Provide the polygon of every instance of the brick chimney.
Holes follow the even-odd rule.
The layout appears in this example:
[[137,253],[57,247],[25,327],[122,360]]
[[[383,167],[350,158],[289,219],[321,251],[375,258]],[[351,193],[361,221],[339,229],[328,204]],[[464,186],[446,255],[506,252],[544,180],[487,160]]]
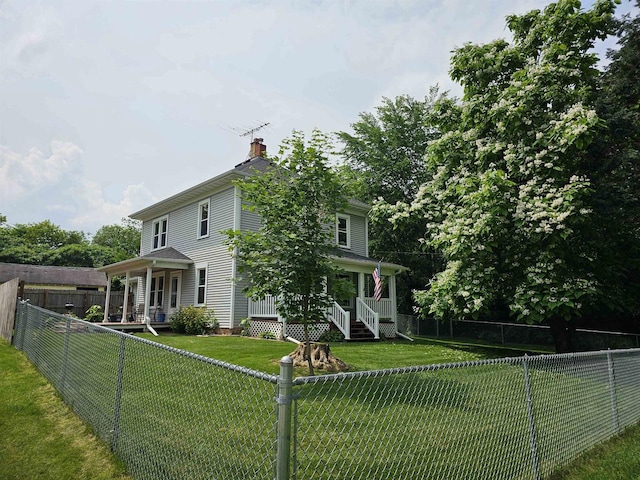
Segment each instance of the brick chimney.
[[251,159],[259,156],[263,156],[264,153],[265,155],[266,149],[266,145],[263,144],[263,138],[254,138],[252,144],[251,142],[251,147],[249,157]]

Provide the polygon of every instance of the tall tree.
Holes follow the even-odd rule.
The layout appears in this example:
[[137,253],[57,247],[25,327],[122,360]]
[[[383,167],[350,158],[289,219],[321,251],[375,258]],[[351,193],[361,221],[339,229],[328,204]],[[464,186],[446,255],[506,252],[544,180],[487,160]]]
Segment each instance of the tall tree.
[[[394,99],[384,98],[374,112],[361,113],[358,121],[352,124],[353,133],[339,132],[338,137],[343,143],[342,155],[346,162],[342,169],[342,176],[354,196],[367,203],[372,203],[382,197],[387,203],[410,202],[415,196],[419,188],[429,177],[425,156],[429,142],[437,138],[439,134],[432,121],[433,108],[436,101],[447,97],[438,92],[437,87],[432,87],[425,100],[419,100],[407,95],[398,96]],[[372,215],[369,232],[370,255],[407,266],[411,269],[398,275],[398,295],[400,311],[412,312],[412,291],[423,286],[428,279],[440,268],[440,255],[430,249],[425,249],[419,240],[424,232],[420,220],[408,221],[395,230],[390,228],[387,219]]]
[[592,242],[584,237],[592,220],[593,187],[587,173],[586,150],[603,126],[589,102],[598,78],[596,55],[590,52],[596,38],[604,38],[611,32],[614,0],[598,0],[589,11],[582,11],[579,0],[562,0],[541,10],[507,17],[507,25],[513,36],[512,44],[500,39],[486,45],[468,44],[456,50],[451,61],[451,76],[465,87],[461,104],[445,100],[436,106],[442,136],[429,146],[428,164],[432,178],[423,184],[412,203],[379,206],[395,222],[416,215],[423,219],[425,244],[444,253],[447,267],[433,278],[427,290],[416,293],[416,301],[423,309],[441,318],[482,317],[497,309],[506,308],[517,320],[529,323],[550,322],[558,351],[570,350],[571,324],[599,294],[598,261],[593,256]]
[[141,237],[141,225],[137,222],[130,219],[123,219],[121,225],[107,225],[100,228],[95,234],[92,239],[92,244],[110,248],[115,252],[119,261],[135,257],[139,254]]
[[339,272],[330,257],[335,254],[335,236],[329,227],[335,223],[335,214],[346,207],[346,199],[337,175],[328,165],[327,155],[331,148],[326,136],[318,131],[314,131],[307,145],[302,133],[294,132],[291,138],[283,142],[279,158],[273,158],[273,166],[237,182],[244,199],[243,208],[260,216],[263,226],[257,231],[227,231],[230,247],[236,250],[241,274],[248,283],[247,294],[253,298],[263,298],[269,294],[278,298],[277,305],[278,312],[289,321],[302,323],[304,327],[305,355],[310,374],[313,375],[309,326],[325,318],[325,313],[333,300],[327,289],[327,280],[336,279],[332,284],[337,291],[346,288],[345,282],[337,279]]

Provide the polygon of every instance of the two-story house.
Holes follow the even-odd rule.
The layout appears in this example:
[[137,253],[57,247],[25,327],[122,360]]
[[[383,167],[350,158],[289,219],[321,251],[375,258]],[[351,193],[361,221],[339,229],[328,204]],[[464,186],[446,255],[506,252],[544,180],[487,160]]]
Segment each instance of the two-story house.
[[[140,256],[100,268],[110,278],[116,275],[125,276],[125,288],[133,290],[137,305],[123,305],[123,319],[128,317],[127,312],[134,310],[144,319],[163,320],[181,306],[194,305],[212,309],[223,331],[238,332],[242,319],[249,318],[252,336],[268,330],[280,337],[303,338],[301,325],[289,324],[276,313],[274,297],[254,302],[243,294],[243,281],[237,281],[237,261],[225,243],[227,237],[220,232],[229,229],[259,229],[260,220],[257,214],[243,210],[241,193],[232,181],[263,170],[270,164],[262,155],[266,149],[261,139],[253,139],[249,160],[228,171],[134,213],[129,217],[143,221]],[[334,229],[337,253],[334,260],[354,282],[356,296],[331,308],[327,313],[327,321],[313,329],[315,339],[328,328],[339,328],[348,339],[366,336],[377,338],[382,334],[388,338],[396,335],[396,292],[395,275],[406,268],[392,263],[380,263],[383,281],[382,298],[375,300],[372,274],[379,262],[368,257],[368,233],[367,218],[370,206],[351,199],[345,212],[336,212]]]

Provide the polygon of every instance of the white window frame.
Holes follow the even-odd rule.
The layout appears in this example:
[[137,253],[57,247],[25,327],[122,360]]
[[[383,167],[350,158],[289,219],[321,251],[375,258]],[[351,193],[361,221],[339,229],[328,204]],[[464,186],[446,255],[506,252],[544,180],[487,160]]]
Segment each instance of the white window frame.
[[[335,233],[335,237],[336,243],[339,247],[349,249],[351,248],[350,222],[350,215],[344,214],[336,214]],[[345,239],[346,241],[344,244],[340,242],[340,233],[344,233],[346,237]],[[345,229],[343,230],[340,229],[340,220],[345,220]]]
[[[194,306],[205,306],[207,301],[208,267],[208,263],[200,263],[195,266],[195,277],[194,300]],[[204,283],[202,286],[200,283],[200,272],[204,270]],[[203,288],[203,302],[199,302],[199,294],[200,288]]]
[[[151,250],[153,251],[161,249],[166,248],[168,244],[168,215],[163,216],[152,221],[151,244]],[[158,233],[156,233],[156,226],[158,226]],[[164,230],[161,229],[164,224]]]
[[154,308],[159,306],[164,308],[165,295],[164,295],[166,286],[165,283],[165,277],[164,273],[159,273],[153,275],[151,279],[150,302],[150,307]]
[[[197,239],[209,237],[210,227],[211,212],[210,203],[210,199],[206,199],[198,203],[198,216]],[[207,218],[203,220],[203,208],[206,204]],[[205,220],[206,222],[206,231],[203,235],[202,230],[202,225]]]
[[[182,275],[182,271],[172,271],[169,276],[169,287],[168,304],[169,311],[176,310],[181,306],[181,291]],[[173,282],[174,278],[176,281],[176,289],[174,292],[173,286]],[[175,300],[175,305],[172,305],[174,298]]]

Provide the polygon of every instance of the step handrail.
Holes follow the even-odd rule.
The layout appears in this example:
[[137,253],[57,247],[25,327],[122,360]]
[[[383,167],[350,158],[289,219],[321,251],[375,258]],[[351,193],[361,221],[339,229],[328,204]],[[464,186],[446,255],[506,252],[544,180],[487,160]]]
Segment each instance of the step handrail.
[[362,300],[358,297],[356,300],[356,319],[364,324],[374,335],[374,339],[379,339],[379,314],[372,309]]
[[336,325],[338,329],[342,332],[346,340],[350,340],[350,312],[344,310],[335,300],[332,306],[328,308],[327,313],[327,317],[332,323]]

